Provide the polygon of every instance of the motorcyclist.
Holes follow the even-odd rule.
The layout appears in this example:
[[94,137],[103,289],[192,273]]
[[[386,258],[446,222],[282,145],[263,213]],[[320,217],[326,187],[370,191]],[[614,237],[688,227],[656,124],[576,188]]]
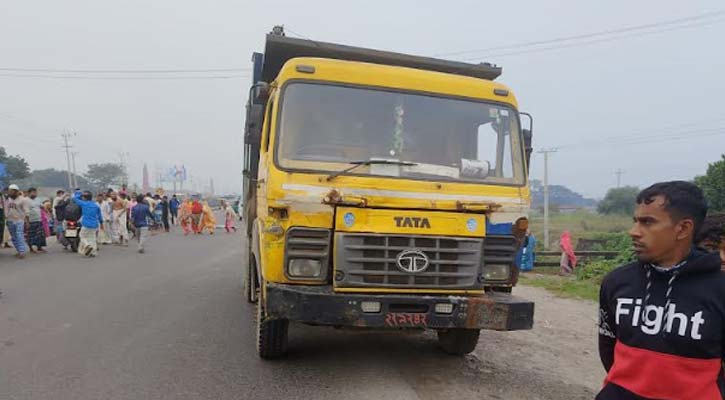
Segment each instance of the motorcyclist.
[[[64,219],[67,223],[67,221],[78,222],[82,216],[82,211],[81,207],[77,204],[73,198],[67,195],[64,201]],[[75,192],[80,191],[80,189],[76,189]]]
[[[58,208],[62,209],[62,213],[64,222],[64,231],[66,230],[69,222],[77,223],[76,224],[77,229],[81,229],[78,223],[82,216],[82,210],[81,208],[70,195],[66,195],[62,201],[57,205],[56,213]],[[63,245],[66,250],[70,243],[67,238],[63,237]],[[77,188],[76,191],[80,191]],[[77,240],[77,238],[73,240]]]

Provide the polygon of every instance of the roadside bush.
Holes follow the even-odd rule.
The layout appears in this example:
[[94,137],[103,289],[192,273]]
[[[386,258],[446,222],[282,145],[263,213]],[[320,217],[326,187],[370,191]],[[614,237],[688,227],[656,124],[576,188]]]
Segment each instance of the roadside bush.
[[597,239],[605,241],[601,244],[597,244],[593,246],[592,250],[601,251],[616,251],[619,253],[617,257],[611,259],[592,261],[581,265],[576,270],[576,276],[577,280],[583,280],[592,281],[600,284],[605,275],[620,266],[628,263],[634,260],[634,253],[631,247],[631,240],[627,233],[600,233],[592,236],[591,239]]

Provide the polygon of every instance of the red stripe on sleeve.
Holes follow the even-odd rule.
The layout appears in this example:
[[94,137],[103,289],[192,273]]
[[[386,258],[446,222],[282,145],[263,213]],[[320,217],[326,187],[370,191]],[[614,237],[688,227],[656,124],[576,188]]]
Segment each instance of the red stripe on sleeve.
[[701,359],[684,357],[628,346],[617,340],[615,347],[614,363],[606,378],[604,383],[614,383],[640,396],[648,398],[676,400],[722,400],[717,383],[717,379],[721,368],[721,359]]

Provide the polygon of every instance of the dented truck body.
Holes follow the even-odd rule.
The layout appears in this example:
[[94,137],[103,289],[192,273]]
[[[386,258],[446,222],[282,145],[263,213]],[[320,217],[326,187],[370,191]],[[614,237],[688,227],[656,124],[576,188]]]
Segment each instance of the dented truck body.
[[265,359],[285,354],[288,322],[367,328],[437,329],[442,347],[449,353],[462,354],[474,349],[479,329],[508,330],[532,328],[534,304],[510,294],[519,276],[514,260],[528,226],[529,191],[527,177],[532,132],[522,129],[516,101],[509,88],[494,82],[501,69],[487,64],[472,65],[284,37],[280,28],[268,36],[265,54],[254,53],[254,82],[250,90],[245,131],[244,211],[249,242],[249,261],[245,269],[245,295],[250,302],[258,302],[258,353]]

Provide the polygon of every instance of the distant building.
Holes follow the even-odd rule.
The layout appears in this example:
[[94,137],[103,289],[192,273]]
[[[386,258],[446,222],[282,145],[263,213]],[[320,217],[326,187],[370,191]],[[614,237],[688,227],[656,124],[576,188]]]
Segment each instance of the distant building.
[[148,168],[146,163],[144,163],[143,168],[142,192],[146,193],[150,191],[150,186],[149,179]]

